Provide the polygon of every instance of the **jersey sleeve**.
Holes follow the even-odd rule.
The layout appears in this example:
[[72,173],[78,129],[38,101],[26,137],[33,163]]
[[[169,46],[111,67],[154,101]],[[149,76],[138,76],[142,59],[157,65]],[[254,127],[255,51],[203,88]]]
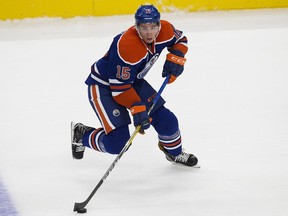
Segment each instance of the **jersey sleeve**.
[[161,33],[159,36],[160,40],[165,41],[169,40],[173,43],[168,47],[168,51],[175,50],[181,51],[184,55],[187,53],[188,49],[188,41],[187,37],[183,34],[183,32],[177,29],[169,22],[165,20],[161,20]]
[[188,41],[186,36],[182,34],[184,33],[183,32],[178,30],[173,27],[174,29],[174,35],[176,39],[176,43],[170,48],[169,47],[169,51],[172,50],[177,50],[181,51],[184,55],[187,53],[188,49]]

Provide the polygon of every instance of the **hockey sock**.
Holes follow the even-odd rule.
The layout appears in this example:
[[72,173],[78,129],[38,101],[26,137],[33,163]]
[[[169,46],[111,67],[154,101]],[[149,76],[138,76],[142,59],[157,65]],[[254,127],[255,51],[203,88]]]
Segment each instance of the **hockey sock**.
[[128,126],[124,126],[117,128],[110,132],[110,133],[106,134],[103,128],[99,128],[89,132],[85,133],[83,137],[83,145],[89,148],[96,150],[96,151],[105,152],[112,154],[119,154],[128,140],[129,140],[130,135],[129,134]]
[[152,123],[151,123],[157,132],[160,143],[164,148],[167,152],[173,156],[175,156],[179,155],[182,151],[181,134],[179,129],[178,120],[174,113],[172,112],[164,106],[162,106],[154,112],[151,116],[153,120]]
[[165,136],[159,135],[158,137],[160,142],[160,146],[161,144],[167,152],[173,156],[178,156],[182,151],[181,135],[179,129],[176,133],[170,136]]
[[83,137],[83,145],[89,148],[93,149],[97,151],[104,152],[106,152],[105,147],[101,141],[102,136],[105,135],[104,129],[103,128],[99,128],[92,131],[86,132]]

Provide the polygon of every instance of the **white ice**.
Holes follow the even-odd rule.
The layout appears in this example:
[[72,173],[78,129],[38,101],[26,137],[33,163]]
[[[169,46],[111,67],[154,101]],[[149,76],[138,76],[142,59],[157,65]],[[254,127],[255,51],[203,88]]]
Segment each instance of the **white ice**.
[[[190,48],[184,73],[176,82],[166,87],[163,94],[167,102],[167,106],[178,116],[181,128],[184,148],[198,156],[201,169],[192,169],[175,166],[166,161],[162,153],[158,150],[156,133],[151,128],[144,136],[137,135],[130,149],[125,154],[87,206],[88,210],[86,215],[119,216],[193,215],[200,216],[283,216],[288,214],[288,23],[288,9],[266,9],[258,10],[163,14],[163,18],[171,21],[188,36]],[[0,21],[0,143],[0,175],[20,216],[62,216],[75,215],[72,210],[75,202],[81,202],[85,200],[115,158],[114,155],[103,154],[87,149],[83,161],[72,160],[70,148],[70,120],[79,121],[92,126],[99,127],[98,121],[88,102],[84,81],[89,73],[90,65],[104,54],[108,48],[113,37],[133,24],[133,15],[125,16],[75,18],[71,19],[49,18]],[[165,56],[164,52],[146,77],[157,90],[162,82],[161,71]]]

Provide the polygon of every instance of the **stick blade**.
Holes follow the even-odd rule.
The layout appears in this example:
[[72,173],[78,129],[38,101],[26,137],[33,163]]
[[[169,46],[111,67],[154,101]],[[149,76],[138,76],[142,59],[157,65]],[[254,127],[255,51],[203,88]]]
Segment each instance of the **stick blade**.
[[[79,213],[86,213],[87,210],[85,208],[85,203],[76,203],[75,202],[73,211]],[[84,211],[86,212],[83,212]]]

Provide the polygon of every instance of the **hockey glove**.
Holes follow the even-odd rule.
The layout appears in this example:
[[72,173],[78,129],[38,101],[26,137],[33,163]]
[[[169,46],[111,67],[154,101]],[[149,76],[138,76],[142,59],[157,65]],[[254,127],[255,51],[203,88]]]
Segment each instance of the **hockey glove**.
[[172,50],[171,53],[168,53],[163,68],[162,77],[167,77],[169,74],[170,76],[168,83],[170,83],[174,82],[179,75],[181,75],[184,69],[184,65],[186,61],[185,57],[184,59],[184,54],[180,51],[176,50]]
[[142,134],[144,134],[144,130],[148,129],[150,126],[150,119],[146,110],[146,106],[141,102],[135,102],[130,109],[130,111],[133,116],[134,126],[136,127],[140,125],[141,127],[140,131],[138,131]]

